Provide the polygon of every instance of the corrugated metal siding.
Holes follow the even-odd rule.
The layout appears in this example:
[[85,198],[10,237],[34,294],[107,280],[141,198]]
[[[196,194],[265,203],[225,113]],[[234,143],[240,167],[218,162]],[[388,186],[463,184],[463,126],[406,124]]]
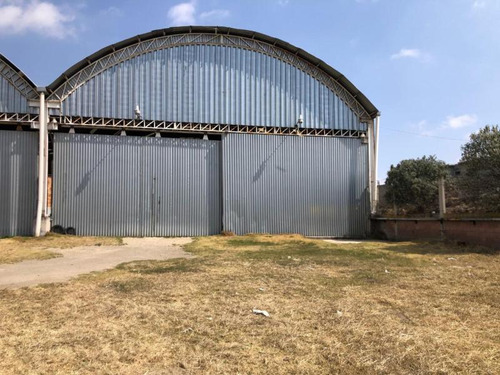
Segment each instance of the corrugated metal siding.
[[303,128],[313,128],[365,130],[365,126],[343,101],[322,83],[288,63],[261,53],[233,47],[206,45],[185,45],[151,52],[120,63],[94,77],[73,92],[63,103],[63,114],[68,115],[120,118],[133,118],[135,105],[139,105],[144,119],[174,121],[289,127],[295,125],[301,113],[304,117]]
[[206,235],[219,233],[221,229],[220,188],[220,142],[194,139],[180,139],[72,134],[55,134],[54,145],[54,191],[53,224],[76,227],[77,234],[84,235],[145,236],[183,236]]
[[33,225],[36,212],[37,152],[38,152],[37,139],[37,133],[31,132],[9,131],[0,131],[0,236],[32,235],[33,231]]
[[299,233],[312,236],[358,237],[366,237],[369,219],[368,174],[368,149],[359,139],[307,137],[229,134],[223,138],[223,229],[240,234],[255,232],[262,233]]
[[0,112],[21,113],[27,113],[28,109],[28,102],[25,96],[22,95],[10,82],[0,75]]

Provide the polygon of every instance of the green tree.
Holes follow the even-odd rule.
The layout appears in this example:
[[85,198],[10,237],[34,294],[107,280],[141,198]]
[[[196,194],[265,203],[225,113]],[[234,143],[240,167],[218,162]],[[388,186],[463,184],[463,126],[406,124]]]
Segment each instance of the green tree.
[[474,204],[476,209],[492,212],[500,212],[500,131],[499,126],[489,126],[487,125],[476,133],[471,134],[468,142],[462,146],[462,153],[461,162],[465,168],[460,179],[460,187],[468,202]]
[[421,158],[404,160],[395,167],[391,165],[386,182],[387,189],[385,196],[388,202],[401,206],[407,205],[415,207],[417,211],[422,213],[429,209],[437,207],[438,197],[438,186],[439,178],[445,176],[446,172],[446,164],[438,159],[434,156],[425,156]]

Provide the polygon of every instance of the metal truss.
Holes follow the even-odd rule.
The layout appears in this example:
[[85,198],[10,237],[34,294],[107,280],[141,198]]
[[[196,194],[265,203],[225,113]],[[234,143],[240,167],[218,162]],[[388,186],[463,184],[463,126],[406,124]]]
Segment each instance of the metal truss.
[[34,99],[38,97],[37,93],[31,85],[21,74],[0,58],[0,76],[7,80],[11,85],[25,97],[29,99]]
[[371,117],[353,95],[336,80],[319,68],[319,64],[314,65],[294,54],[276,46],[254,39],[237,36],[222,34],[194,33],[163,36],[149,40],[141,41],[106,55],[88,65],[67,79],[50,95],[48,99],[63,101],[78,88],[93,77],[112,67],[125,61],[146,53],[178,46],[203,44],[210,45],[231,47],[245,49],[264,54],[283,61],[305,72],[322,83],[335,93],[363,122],[369,121]]
[[10,125],[30,125],[34,122],[38,122],[39,117],[38,114],[18,113],[8,113],[0,112],[0,123]]
[[[59,127],[100,129],[131,130],[149,130],[165,132],[208,133],[239,133],[273,135],[288,135],[305,136],[328,137],[346,137],[353,138],[366,137],[366,131],[339,129],[322,129],[291,127],[271,127],[244,125],[218,124],[189,122],[181,122],[106,118],[71,116],[50,116],[50,124],[54,119]],[[15,125],[17,124],[26,125],[38,124],[39,114],[4,113],[0,113],[0,123]]]

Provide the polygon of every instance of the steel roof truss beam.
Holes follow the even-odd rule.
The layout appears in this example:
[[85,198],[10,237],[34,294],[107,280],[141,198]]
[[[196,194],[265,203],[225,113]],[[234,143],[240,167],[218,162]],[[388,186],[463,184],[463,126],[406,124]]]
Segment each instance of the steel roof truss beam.
[[[126,47],[118,51],[105,56],[84,68],[59,87],[53,95],[59,97],[62,101],[81,85],[85,83],[90,78],[113,66],[142,54],[154,51],[159,49],[189,44],[198,44],[205,36],[208,44],[231,46],[235,46],[266,54],[290,64],[305,72],[321,82],[331,89],[363,120],[371,118],[358,101],[341,85],[331,77],[317,67],[302,59],[295,54],[282,50],[281,48],[248,38],[225,35],[223,39],[218,35],[194,34],[180,34],[182,35],[166,36],[147,41],[139,42],[131,46]],[[88,71],[87,75],[82,75],[82,71]],[[71,82],[69,86],[65,84]]]
[[[133,128],[138,130],[143,129],[168,130],[175,131],[225,133],[230,132],[239,133],[262,134],[289,135],[298,135],[328,137],[343,137],[358,138],[365,134],[365,137],[367,132],[363,131],[344,129],[336,129],[336,130],[320,128],[272,127],[241,125],[182,122],[172,122],[149,120],[122,119],[95,117],[67,116],[50,116],[50,120],[55,120],[61,127],[105,128],[109,129],[118,128],[122,129]],[[4,124],[31,124],[38,121],[39,116],[37,114],[15,113],[0,113],[0,122]]]

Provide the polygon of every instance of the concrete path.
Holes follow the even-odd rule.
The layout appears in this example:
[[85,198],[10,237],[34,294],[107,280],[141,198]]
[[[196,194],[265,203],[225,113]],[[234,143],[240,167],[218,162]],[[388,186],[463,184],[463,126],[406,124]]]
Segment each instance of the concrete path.
[[181,245],[191,242],[192,238],[124,238],[124,246],[86,246],[67,249],[49,249],[52,251],[62,253],[63,257],[41,260],[31,260],[13,264],[0,264],[0,289],[11,289],[43,283],[62,282],[81,274],[113,268],[121,263],[142,260],[163,260],[175,258],[189,258],[190,254],[182,250]]

